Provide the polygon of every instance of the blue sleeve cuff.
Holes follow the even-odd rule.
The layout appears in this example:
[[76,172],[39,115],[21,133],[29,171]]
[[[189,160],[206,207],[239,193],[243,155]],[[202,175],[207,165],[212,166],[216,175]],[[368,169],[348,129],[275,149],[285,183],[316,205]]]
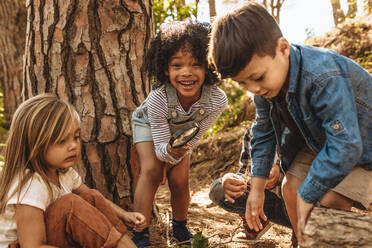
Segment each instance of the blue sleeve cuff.
[[307,176],[300,186],[298,190],[298,192],[299,196],[307,202],[310,203],[314,203],[320,200],[323,196],[325,194],[331,189],[327,187],[318,182],[315,178],[308,174]]
[[268,178],[270,174],[270,172],[272,165],[272,161],[268,160],[257,159],[253,160],[252,159],[252,163],[251,174],[252,176],[257,177]]

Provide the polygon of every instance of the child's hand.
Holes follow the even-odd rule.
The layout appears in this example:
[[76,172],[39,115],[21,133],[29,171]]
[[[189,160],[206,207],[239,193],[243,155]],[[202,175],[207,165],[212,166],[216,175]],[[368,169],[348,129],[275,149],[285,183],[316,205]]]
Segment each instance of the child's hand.
[[225,198],[229,201],[233,203],[235,202],[234,198],[237,198],[245,193],[247,186],[247,182],[243,179],[237,175],[233,173],[228,173],[223,176],[222,181],[222,186],[225,194]]
[[305,227],[307,220],[310,215],[310,213],[314,206],[314,204],[310,203],[309,203],[304,200],[297,194],[297,237],[300,244],[305,242],[303,234],[304,234]]
[[278,165],[274,163],[270,172],[270,174],[268,179],[266,183],[266,189],[270,189],[274,188],[277,184],[280,176],[280,169]]
[[189,145],[187,144],[181,147],[177,148],[172,148],[168,143],[167,148],[168,153],[173,157],[173,158],[178,159],[184,156],[184,155],[187,151],[191,149]]
[[260,218],[266,222],[267,218],[264,213],[263,209],[265,196],[264,192],[264,188],[266,183],[266,179],[264,178],[252,177],[251,183],[251,187],[249,195],[246,204],[246,208],[245,215],[247,223],[250,229],[254,229],[257,232],[263,228]]
[[135,212],[126,212],[124,216],[123,214],[123,220],[127,226],[131,227],[134,231],[138,232],[143,230],[146,226],[145,218],[141,213]]

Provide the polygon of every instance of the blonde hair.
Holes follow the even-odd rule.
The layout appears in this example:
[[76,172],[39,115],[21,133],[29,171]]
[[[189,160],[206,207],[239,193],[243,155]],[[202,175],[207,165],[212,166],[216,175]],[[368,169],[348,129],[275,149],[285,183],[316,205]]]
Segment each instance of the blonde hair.
[[[0,176],[0,214],[4,212],[7,203],[10,197],[17,193],[19,197],[21,191],[24,186],[33,175],[34,173],[38,173],[48,188],[49,197],[53,197],[53,193],[50,182],[46,174],[47,168],[44,162],[44,156],[49,145],[60,142],[66,136],[71,127],[74,117],[79,120],[77,112],[72,105],[60,99],[55,94],[46,93],[38,95],[27,100],[20,105],[13,116],[6,145],[5,164]],[[8,196],[11,185],[16,177],[18,177],[19,183],[16,189],[12,194]]]

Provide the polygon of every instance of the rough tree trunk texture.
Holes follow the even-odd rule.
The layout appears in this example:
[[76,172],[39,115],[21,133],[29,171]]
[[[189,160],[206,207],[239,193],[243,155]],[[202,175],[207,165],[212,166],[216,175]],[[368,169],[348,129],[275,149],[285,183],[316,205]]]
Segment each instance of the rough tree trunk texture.
[[131,193],[130,184],[131,178],[129,166],[132,133],[131,126],[131,112],[142,102],[149,91],[149,81],[142,68],[144,56],[147,50],[152,34],[152,4],[150,0],[35,0],[26,2],[27,15],[28,21],[27,25],[24,73],[24,95],[26,99],[43,92],[51,92],[72,103],[81,117],[82,159],[80,163],[84,169],[85,179],[88,186],[95,188],[117,203],[124,204],[129,201],[121,201],[122,197],[127,200]]
[[213,18],[214,17],[216,16],[216,9],[215,0],[209,0],[209,8],[210,18],[211,22]]
[[26,9],[23,2],[16,0],[1,0],[0,3],[0,84],[4,98],[3,98],[5,114],[7,122],[7,126],[9,124],[13,114],[18,106],[21,102],[22,80],[22,65],[23,61],[22,57],[24,53],[25,45],[26,21]]
[[332,6],[333,16],[335,26],[340,23],[345,19],[345,15],[342,9],[341,8],[340,1],[338,0],[330,0]]
[[340,248],[349,247],[372,247],[372,216],[361,214],[354,212],[331,209],[315,207],[311,213],[311,214],[305,228],[306,244],[300,247],[315,247],[320,248],[325,247],[330,248],[334,247]]

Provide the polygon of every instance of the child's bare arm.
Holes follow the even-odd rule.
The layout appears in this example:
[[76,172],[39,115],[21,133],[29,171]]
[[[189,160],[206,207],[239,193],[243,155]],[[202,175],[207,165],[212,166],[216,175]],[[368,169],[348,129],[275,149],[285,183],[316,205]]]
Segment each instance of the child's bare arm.
[[251,187],[249,195],[246,204],[246,210],[245,215],[249,228],[258,231],[263,228],[260,218],[261,217],[265,222],[267,219],[263,210],[264,200],[265,196],[264,191],[266,183],[266,179],[264,178],[256,177],[252,177],[251,182]]
[[17,227],[18,239],[19,243],[22,248],[51,248],[55,246],[50,246],[46,244],[46,229],[44,219],[44,212],[40,209],[32,206],[21,204],[16,205],[15,215]]
[[[123,220],[127,226],[129,226],[135,230],[135,231],[139,231],[145,228],[146,223],[145,222],[145,218],[141,213],[135,212],[129,212],[123,209],[111,201],[105,198],[105,199],[114,210],[115,212],[119,217],[119,218]],[[89,190],[88,186],[84,184],[81,184],[81,186],[73,191],[73,193],[78,194],[78,195],[87,190]]]

